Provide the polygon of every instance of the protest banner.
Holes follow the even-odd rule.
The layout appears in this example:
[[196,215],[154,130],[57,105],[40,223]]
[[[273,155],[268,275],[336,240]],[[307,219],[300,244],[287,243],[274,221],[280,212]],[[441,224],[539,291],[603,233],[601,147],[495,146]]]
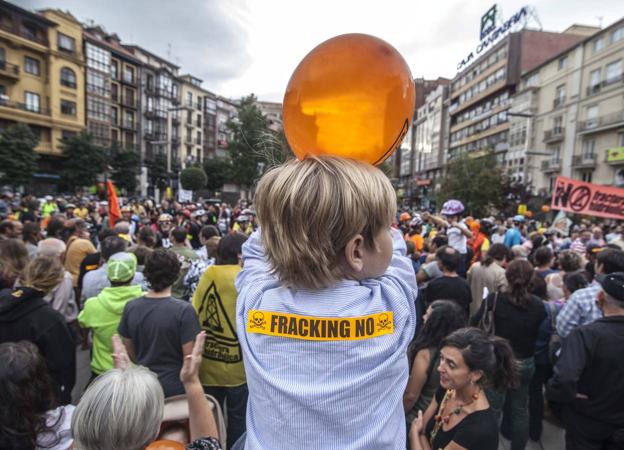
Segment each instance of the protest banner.
[[594,184],[568,178],[562,176],[558,176],[553,191],[551,208],[579,214],[624,220],[624,189],[609,186]]

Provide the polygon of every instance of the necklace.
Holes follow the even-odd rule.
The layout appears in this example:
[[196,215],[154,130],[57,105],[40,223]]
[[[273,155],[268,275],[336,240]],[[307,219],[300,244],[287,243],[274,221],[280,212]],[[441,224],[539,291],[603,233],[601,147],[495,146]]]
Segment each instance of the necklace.
[[480,390],[478,390],[472,394],[470,401],[464,404],[460,403],[445,416],[444,413],[448,400],[456,394],[454,389],[447,390],[438,410],[438,414],[434,415],[435,424],[430,437],[430,441],[432,444],[443,424],[448,424],[452,415],[459,415],[462,411],[463,408],[475,402],[478,398]]

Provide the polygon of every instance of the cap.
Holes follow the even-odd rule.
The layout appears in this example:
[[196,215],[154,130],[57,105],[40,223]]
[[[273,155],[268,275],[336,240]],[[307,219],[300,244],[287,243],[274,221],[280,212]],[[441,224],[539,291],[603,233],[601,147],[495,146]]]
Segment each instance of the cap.
[[52,201],[53,199],[54,198],[50,195],[46,195],[45,198],[46,201]]
[[616,272],[609,274],[600,274],[595,277],[596,281],[602,286],[602,288],[607,294],[621,302],[624,302],[624,272]]
[[198,217],[206,215],[206,211],[204,209],[200,209],[195,212],[196,217]]
[[76,208],[76,206],[74,204],[70,203],[66,205],[66,207],[67,209],[72,208]]
[[247,222],[249,221],[249,217],[246,215],[239,215],[236,220],[236,221],[240,223],[243,222]]
[[107,262],[107,273],[108,279],[112,282],[127,282],[133,278],[136,270],[137,260],[134,254],[126,252],[120,252],[111,256]]

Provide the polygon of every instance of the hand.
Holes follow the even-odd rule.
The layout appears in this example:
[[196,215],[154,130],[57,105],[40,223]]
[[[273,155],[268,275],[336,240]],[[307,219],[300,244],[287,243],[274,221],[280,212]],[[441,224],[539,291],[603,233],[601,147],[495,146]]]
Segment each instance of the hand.
[[127,350],[120,337],[117,333],[112,336],[113,351],[112,355],[114,367],[120,369],[126,369],[131,366],[131,362],[127,352]]
[[202,355],[206,337],[205,331],[201,331],[196,337],[192,352],[184,358],[183,366],[180,372],[180,379],[183,384],[191,384],[196,382],[199,383],[199,370],[202,360]]
[[418,435],[422,434],[424,429],[423,420],[423,415],[422,410],[419,410],[416,419],[413,420],[410,429],[410,433],[414,435]]

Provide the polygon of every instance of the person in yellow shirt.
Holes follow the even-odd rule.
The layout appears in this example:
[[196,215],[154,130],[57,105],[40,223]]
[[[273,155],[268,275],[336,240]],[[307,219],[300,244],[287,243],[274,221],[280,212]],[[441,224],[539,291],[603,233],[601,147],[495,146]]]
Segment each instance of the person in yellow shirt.
[[74,216],[83,220],[85,220],[89,214],[89,211],[84,200],[81,200],[78,205],[78,207],[74,209]]
[[248,393],[241,349],[236,330],[236,307],[237,293],[234,283],[241,268],[241,247],[247,239],[247,235],[237,232],[221,237],[217,250],[216,264],[208,267],[201,277],[193,296],[192,303],[197,313],[202,329],[207,331],[202,364],[200,368],[200,380],[206,393],[215,397],[221,404],[222,409],[227,411],[227,449],[231,447],[246,430],[246,409]]

